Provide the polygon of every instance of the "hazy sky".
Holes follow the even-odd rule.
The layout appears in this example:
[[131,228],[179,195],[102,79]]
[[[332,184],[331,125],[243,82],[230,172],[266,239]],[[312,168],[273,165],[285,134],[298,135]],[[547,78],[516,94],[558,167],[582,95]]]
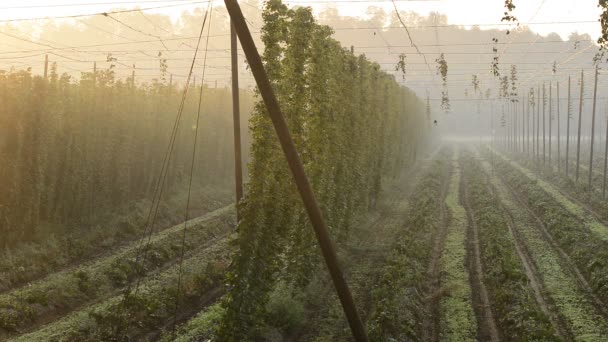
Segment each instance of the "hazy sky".
[[[172,6],[146,11],[150,13],[167,13],[177,20],[181,12],[201,5],[201,1],[183,0],[143,0],[139,1],[119,0],[0,0],[0,20],[90,13],[103,12],[115,7],[131,8],[138,5],[142,8],[166,6]],[[599,13],[596,0],[515,0],[516,8],[515,14],[522,23],[544,23],[529,25],[533,30],[542,34],[557,32],[565,39],[571,31],[590,34],[595,39],[599,36],[600,26],[597,20]],[[400,10],[418,12],[424,15],[433,10],[448,15],[450,24],[490,24],[500,22],[503,10],[504,0],[427,0],[419,1],[397,0],[397,5]],[[385,0],[366,1],[362,0],[290,0],[285,3],[311,5],[317,11],[327,7],[336,7],[341,14],[353,16],[364,15],[367,6],[383,7],[388,12],[393,11],[392,2]],[[545,24],[548,22],[563,22],[560,24]],[[219,5],[223,2],[215,0]]]

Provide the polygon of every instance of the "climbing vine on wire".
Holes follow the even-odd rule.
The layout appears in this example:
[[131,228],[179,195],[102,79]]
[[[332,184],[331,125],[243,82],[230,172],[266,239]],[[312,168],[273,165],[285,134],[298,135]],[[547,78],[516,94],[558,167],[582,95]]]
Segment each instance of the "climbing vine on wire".
[[443,88],[441,94],[441,107],[446,113],[449,112],[450,108],[449,98],[447,86],[448,66],[447,62],[443,53],[436,59],[437,67],[436,65],[437,70],[437,74],[441,76]]
[[510,97],[511,102],[518,102],[518,97],[517,99],[518,94],[517,89],[517,79],[518,81],[517,74],[517,70],[516,65],[511,65],[510,76],[510,81],[511,87],[509,95]]
[[399,59],[395,67],[395,71],[401,71],[402,75],[402,79],[405,80],[406,74],[406,55],[405,53],[401,53],[399,56]]
[[[310,8],[289,9],[279,0],[269,0],[265,5],[262,15],[264,21],[261,37],[265,47],[262,60],[315,193],[334,240],[339,245],[348,240],[350,228],[357,214],[375,206],[385,177],[393,175],[403,168],[415,152],[410,146],[420,145],[425,137],[424,105],[412,92],[399,86],[393,77],[382,71],[379,65],[370,61],[364,56],[356,56],[331,38],[332,29],[316,24]],[[263,102],[259,99],[250,122],[252,137],[252,157],[246,194],[241,203],[241,219],[234,243],[237,247],[227,278],[227,294],[223,302],[224,311],[217,337],[222,341],[242,341],[259,340],[269,320],[267,303],[274,288],[287,283],[291,289],[302,289],[323,269],[314,235]]]

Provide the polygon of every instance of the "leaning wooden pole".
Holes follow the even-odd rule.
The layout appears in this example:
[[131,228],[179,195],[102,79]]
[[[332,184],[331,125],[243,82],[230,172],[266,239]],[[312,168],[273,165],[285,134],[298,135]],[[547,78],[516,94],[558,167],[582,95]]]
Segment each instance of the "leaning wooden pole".
[[231,21],[230,31],[231,57],[232,94],[233,116],[234,144],[235,189],[236,197],[236,206],[237,222],[240,222],[240,215],[239,204],[243,196],[242,156],[241,138],[240,117],[239,88],[238,67],[237,44],[237,34]]
[[594,147],[595,129],[596,105],[597,92],[598,74],[599,70],[598,65],[596,65],[595,72],[594,83],[594,87],[592,111],[591,133],[590,150],[590,155],[588,177],[588,184],[589,190],[591,193],[592,189],[591,187],[592,183],[593,167]]
[[224,0],[225,4],[259,90],[276,132],[296,184],[313,227],[319,245],[347,319],[352,333],[356,341],[369,341],[353,300],[351,293],[340,268],[334,246],[332,242],[325,222],[306,174],[301,160],[290,134],[288,127],[268,78],[261,59],[243,15],[237,0]]

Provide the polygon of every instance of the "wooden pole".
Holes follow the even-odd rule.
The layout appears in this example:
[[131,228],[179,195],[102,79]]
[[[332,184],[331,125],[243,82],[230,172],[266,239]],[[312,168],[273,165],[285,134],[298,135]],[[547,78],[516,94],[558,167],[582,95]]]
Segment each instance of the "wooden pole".
[[537,171],[539,170],[540,162],[540,113],[541,99],[542,101],[540,94],[541,94],[540,90],[540,86],[539,84],[537,91],[538,96],[536,97],[538,98],[537,103],[537,115],[536,120],[537,118],[536,127],[536,155]]
[[44,78],[47,79],[48,73],[48,62],[49,62],[48,58],[48,54],[45,55],[44,70]]
[[561,169],[562,160],[561,139],[561,129],[560,125],[559,108],[559,100],[560,102],[559,93],[559,81],[557,81],[556,98],[557,96],[557,171],[558,173]]
[[577,183],[579,179],[580,154],[580,146],[581,136],[582,118],[583,99],[584,79],[584,74],[582,69],[581,71],[581,77],[580,81],[581,85],[580,89],[579,108],[578,126],[577,145],[576,168],[575,175],[575,179]]
[[549,85],[549,119],[548,117],[549,124],[548,147],[548,158],[549,166],[551,166],[552,160],[552,120],[553,122],[552,113],[552,82],[550,82]]
[[592,192],[591,184],[592,186],[593,164],[594,145],[595,129],[596,106],[597,90],[598,76],[599,68],[597,64],[596,64],[594,80],[594,90],[592,110],[591,136],[590,147],[590,156],[588,176],[588,183],[589,191]]
[[545,132],[546,120],[545,114],[546,110],[546,90],[544,82],[543,81],[542,96],[542,102],[543,106],[542,117],[542,132],[543,136],[542,147],[542,152],[543,154],[542,159],[543,163],[543,167],[545,166],[546,158],[546,136]]
[[97,72],[96,62],[94,62],[93,69],[93,87],[97,86],[96,85],[96,70]]
[[281,110],[248,27],[246,23],[237,0],[224,0],[226,6],[254,77],[264,103],[271,119],[294,179],[315,232],[316,237],[347,319],[354,339],[359,342],[366,342],[368,339],[348,286],[343,276],[331,238],[311,186]]
[[[532,148],[531,152],[532,156],[532,159],[535,160],[536,156],[536,148],[537,142],[535,138],[536,126],[536,117],[535,113],[536,111],[536,107],[538,103],[538,96],[539,95],[535,94],[536,95],[534,99],[534,104],[532,107],[531,115],[532,127],[531,135],[532,143]],[[532,93],[534,91],[533,87],[532,89]]]
[[522,100],[525,103],[522,103],[522,150],[525,155],[527,155],[528,151],[528,133],[527,133],[529,128],[528,126],[529,104],[529,94],[523,95]]
[[607,178],[608,158],[608,117],[607,115],[606,126],[605,140],[604,161],[603,177],[602,196],[604,200],[606,197],[606,182]]
[[565,174],[567,178],[569,174],[569,172],[568,174],[569,168],[569,151],[570,133],[570,129],[571,107],[571,78],[569,75],[568,82],[568,86],[567,109],[567,124],[566,141],[565,164]]
[[231,21],[230,31],[231,53],[232,94],[233,116],[234,144],[235,172],[235,186],[237,217],[237,222],[240,222],[240,215],[239,204],[243,196],[242,160],[241,143],[240,114],[239,91],[238,66],[237,45],[237,34]]
[[530,155],[530,93],[528,93],[528,100],[526,104],[526,153],[529,159]]

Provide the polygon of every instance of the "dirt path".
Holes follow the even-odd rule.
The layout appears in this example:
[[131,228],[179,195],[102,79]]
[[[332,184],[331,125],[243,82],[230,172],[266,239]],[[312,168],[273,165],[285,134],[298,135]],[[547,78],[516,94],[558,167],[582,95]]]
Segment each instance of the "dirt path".
[[445,201],[450,186],[451,174],[451,163],[446,163],[442,178],[442,185],[440,197],[440,223],[434,240],[431,260],[427,272],[427,293],[428,303],[430,307],[431,316],[426,318],[423,323],[423,331],[425,332],[424,341],[439,341],[440,324],[441,276],[441,257],[443,252],[449,224],[449,218],[447,212],[447,207]]
[[466,169],[461,165],[462,175],[461,180],[461,203],[465,208],[468,220],[467,243],[467,261],[473,293],[473,301],[478,323],[478,340],[483,341],[500,341],[499,334],[492,310],[487,290],[483,281],[483,267],[480,250],[478,229],[474,219],[474,215],[468,199],[468,186],[465,175]]

